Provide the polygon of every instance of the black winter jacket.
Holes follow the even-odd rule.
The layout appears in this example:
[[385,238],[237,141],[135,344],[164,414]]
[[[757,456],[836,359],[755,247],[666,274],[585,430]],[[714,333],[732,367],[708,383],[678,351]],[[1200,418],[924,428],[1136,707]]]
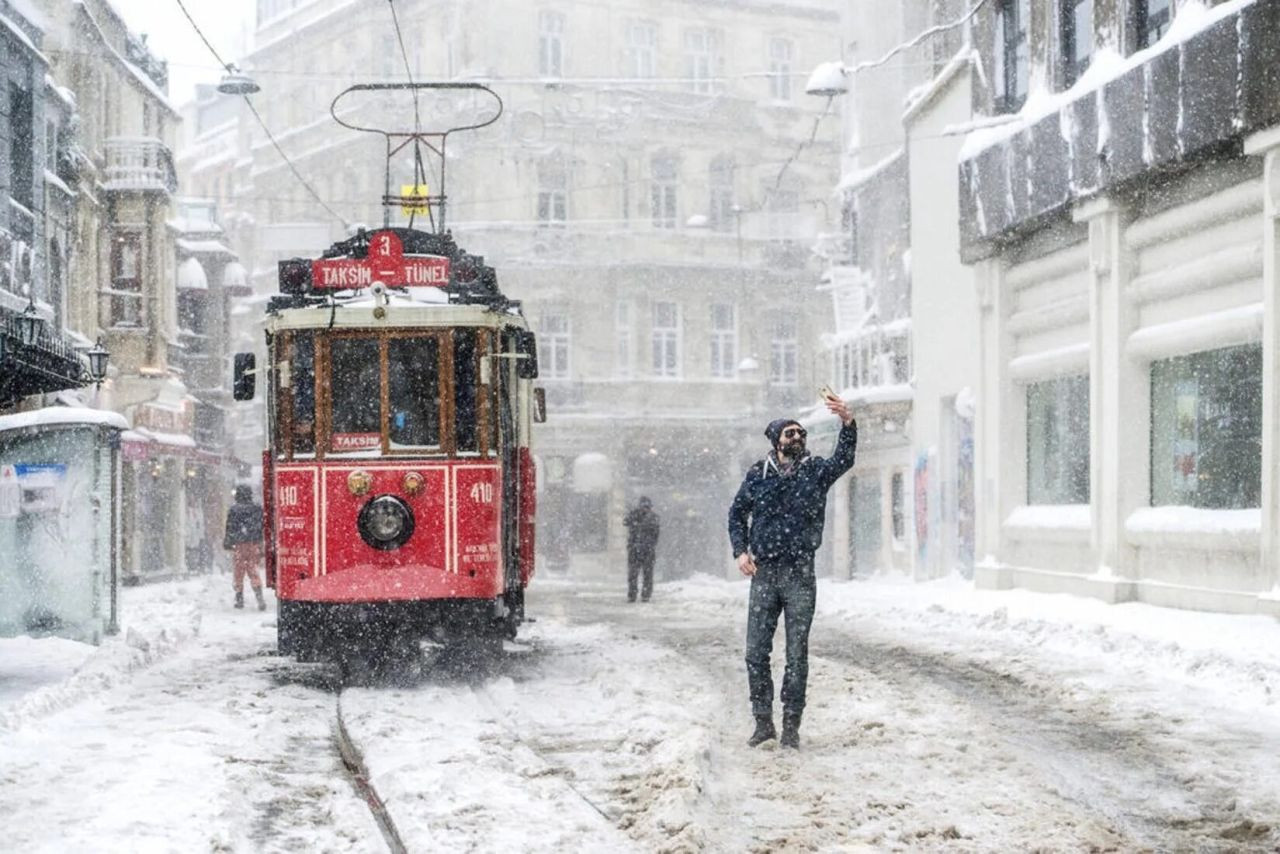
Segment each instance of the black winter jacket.
[[262,544],[263,540],[263,512],[261,507],[254,502],[237,502],[228,509],[224,539],[224,549],[230,550],[236,545],[246,543]]
[[835,449],[829,459],[806,456],[784,474],[779,469],[772,454],[751,467],[730,507],[728,519],[729,534],[735,559],[748,549],[756,560],[767,562],[799,562],[809,560],[821,544],[825,517],[826,496],[829,489],[854,463],[857,437],[856,422],[841,427]]
[[652,556],[655,552],[660,533],[660,525],[658,516],[651,509],[637,508],[628,513],[623,523],[628,529],[628,554],[635,556]]

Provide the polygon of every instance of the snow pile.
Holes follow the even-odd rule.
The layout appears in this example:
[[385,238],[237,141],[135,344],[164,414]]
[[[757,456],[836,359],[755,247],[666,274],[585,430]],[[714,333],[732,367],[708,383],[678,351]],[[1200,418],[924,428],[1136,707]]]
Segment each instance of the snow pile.
[[0,640],[0,684],[26,686],[31,690],[9,690],[0,695],[0,730],[15,730],[107,690],[128,678],[133,673],[169,655],[197,634],[200,626],[199,600],[206,591],[203,581],[125,589],[121,605],[122,631],[95,647],[54,638],[34,639],[24,637]]

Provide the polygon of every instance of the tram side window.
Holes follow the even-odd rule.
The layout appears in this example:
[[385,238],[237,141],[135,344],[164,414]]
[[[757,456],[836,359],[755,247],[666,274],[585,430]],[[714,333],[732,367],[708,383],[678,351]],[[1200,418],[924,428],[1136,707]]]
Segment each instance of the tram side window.
[[388,344],[388,364],[390,393],[389,434],[392,447],[434,447],[440,445],[440,405],[439,338],[392,339]]
[[292,400],[292,450],[295,455],[309,455],[315,453],[315,405],[314,338],[310,335],[296,333],[293,339],[290,373]]
[[330,341],[332,417],[332,450],[337,452],[376,449],[381,447],[380,411],[381,385],[379,343],[376,339],[349,339],[337,338]]
[[456,447],[459,452],[479,452],[478,415],[478,393],[479,374],[477,360],[477,338],[475,330],[455,330],[453,334],[454,348]]

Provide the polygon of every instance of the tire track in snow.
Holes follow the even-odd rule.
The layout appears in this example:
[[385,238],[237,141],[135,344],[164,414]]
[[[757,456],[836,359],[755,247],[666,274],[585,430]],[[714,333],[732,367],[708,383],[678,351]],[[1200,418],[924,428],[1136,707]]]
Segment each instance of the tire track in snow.
[[[1156,742],[1168,733],[1158,716],[1148,715],[1140,728],[1113,719],[1104,708],[1086,706],[1048,686],[1036,684],[1020,676],[948,654],[908,649],[899,645],[871,643],[846,634],[827,634],[812,647],[812,654],[861,669],[887,681],[920,682],[943,689],[993,723],[992,732],[1049,783],[1054,793],[1106,819],[1130,843],[1162,850],[1243,850],[1246,844],[1266,845],[1275,838],[1269,823],[1237,813],[1235,793],[1228,787],[1197,779],[1170,762],[1170,751]],[[1200,750],[1211,751],[1211,745],[1199,745]]]

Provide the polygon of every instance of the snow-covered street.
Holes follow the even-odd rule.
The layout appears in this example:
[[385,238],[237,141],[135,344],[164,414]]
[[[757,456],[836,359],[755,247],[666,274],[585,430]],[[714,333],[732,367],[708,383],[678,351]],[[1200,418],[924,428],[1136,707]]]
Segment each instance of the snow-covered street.
[[[974,850],[1273,850],[1280,841],[1280,777],[1272,757],[1280,736],[1280,625],[1267,619],[1195,614],[1024,593],[977,593],[957,581],[918,586],[886,581],[821,583],[801,752],[744,746],[750,727],[742,654],[746,584],[701,577],[659,587],[653,603],[629,606],[621,590],[540,578],[529,607],[538,620],[498,667],[478,674],[415,668],[404,684],[338,689],[330,668],[275,658],[273,614],[231,610],[221,577],[126,591],[127,633],[94,650],[54,640],[3,641],[0,794],[12,850],[385,850],[384,838],[338,755],[338,711],[408,851],[575,850],[718,851]],[[66,664],[57,680],[32,688],[29,665],[43,655]]]

